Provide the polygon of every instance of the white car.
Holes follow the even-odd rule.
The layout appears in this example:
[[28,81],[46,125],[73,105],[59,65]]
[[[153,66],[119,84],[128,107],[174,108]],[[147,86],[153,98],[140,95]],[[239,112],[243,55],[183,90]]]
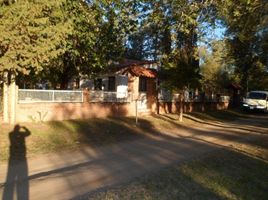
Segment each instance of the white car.
[[259,110],[263,111],[268,112],[268,91],[252,91],[248,93],[246,98],[243,99],[243,108],[247,110]]

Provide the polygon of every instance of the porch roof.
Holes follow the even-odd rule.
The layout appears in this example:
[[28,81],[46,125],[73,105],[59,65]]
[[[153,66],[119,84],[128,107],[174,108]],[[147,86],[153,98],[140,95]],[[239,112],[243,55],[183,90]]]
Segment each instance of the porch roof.
[[124,75],[129,73],[133,76],[142,77],[152,78],[156,78],[157,77],[157,73],[156,71],[152,69],[148,69],[144,67],[140,66],[129,66],[131,67],[126,67],[118,71],[119,72],[116,72]]
[[111,76],[116,74],[121,75],[131,74],[132,76],[143,77],[152,78],[156,78],[157,76],[157,72],[158,66],[157,62],[153,61],[149,61],[143,60],[144,61],[136,60],[125,59],[116,65],[112,66],[102,73],[102,76]]
[[125,75],[129,73],[130,74],[133,76],[142,77],[152,78],[156,78],[157,77],[157,73],[156,69],[151,69],[153,68],[149,66],[151,65],[152,66],[158,63],[154,61],[141,60],[137,60],[125,59],[122,61],[121,61],[117,67],[117,69],[121,69],[117,71],[117,74],[121,74]]

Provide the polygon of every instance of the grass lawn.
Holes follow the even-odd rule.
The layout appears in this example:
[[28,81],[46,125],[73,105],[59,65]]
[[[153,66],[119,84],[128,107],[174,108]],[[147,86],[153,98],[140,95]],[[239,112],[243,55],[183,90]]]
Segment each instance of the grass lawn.
[[214,111],[198,112],[186,113],[184,117],[202,123],[203,121],[208,122],[234,122],[237,120],[243,120],[244,125],[246,125],[251,126],[251,125],[262,128],[268,128],[267,118],[268,114],[266,114],[262,112],[249,112],[243,111],[239,109],[234,109],[230,110],[224,110]]
[[[23,123],[19,124],[26,127],[30,130],[31,134],[26,140],[27,156],[30,157],[40,154],[79,148],[82,145],[90,145],[91,147],[95,147],[114,143],[126,140],[134,139],[142,137],[146,137],[150,135],[159,134],[159,130],[163,127],[168,129],[172,129],[184,126],[175,119],[175,118],[171,120],[167,118],[153,117],[144,117],[140,119],[137,127],[134,118],[129,118],[125,117],[123,118],[90,119],[86,120],[75,120],[39,123]],[[0,161],[7,161],[9,154],[9,133],[13,130],[14,126],[3,125],[1,134],[0,135]]]
[[191,116],[201,119],[205,120],[218,121],[231,121],[235,120],[239,118],[248,118],[250,117],[249,113],[247,113],[238,109],[234,110],[235,109],[231,110],[225,110],[213,111],[199,112],[187,113]]
[[[56,122],[36,123],[24,123],[19,125],[27,127],[30,130],[31,134],[30,136],[26,138],[26,145],[27,149],[28,157],[44,153],[48,153],[56,151],[77,148],[84,144],[94,146],[99,146],[124,140],[134,136],[141,135],[139,130],[133,123],[135,121],[130,118],[125,118],[121,120],[114,118],[109,119],[98,119],[80,120],[60,121]],[[8,159],[9,150],[9,139],[8,134],[13,130],[13,126],[5,126],[5,124],[2,128],[3,131],[0,135],[0,161],[4,161]]]
[[149,200],[160,199],[183,199],[234,199],[263,200],[268,199],[268,163],[233,151],[223,150],[218,152],[210,154],[200,159],[185,164],[172,166],[161,171],[136,180],[124,186],[113,188],[84,197],[84,199],[102,199],[106,200],[115,199],[145,199]]

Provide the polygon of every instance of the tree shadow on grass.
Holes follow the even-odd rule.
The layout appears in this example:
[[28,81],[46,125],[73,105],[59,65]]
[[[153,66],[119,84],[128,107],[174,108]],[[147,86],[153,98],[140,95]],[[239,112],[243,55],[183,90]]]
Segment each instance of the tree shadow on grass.
[[[214,124],[208,124],[211,125],[208,129],[202,129],[202,126],[198,127],[192,126],[188,126],[181,123],[175,122],[178,120],[172,116],[162,115],[153,115],[154,118],[163,120],[168,123],[172,124],[175,129],[171,130],[168,129],[164,131],[170,131],[174,134],[182,138],[187,138],[219,146],[221,148],[227,148],[231,149],[245,153],[249,155],[253,155],[249,150],[245,151],[243,149],[239,149],[235,146],[240,145],[240,147],[247,146],[258,151],[258,153],[254,156],[263,159],[268,159],[268,135],[260,131],[255,131],[259,127],[253,127],[250,129],[243,128],[235,126],[222,125],[218,126]],[[252,131],[254,133],[260,133],[262,134],[252,135]]]
[[268,165],[267,161],[264,161],[238,152],[225,149],[216,153],[212,153],[212,154],[200,160],[191,163],[182,168],[183,173],[191,178],[195,181],[207,188],[215,192],[220,193],[224,197],[228,199],[268,199]]
[[211,125],[220,126],[221,126],[220,123],[226,123],[226,122],[234,126],[230,126],[234,128],[236,127],[242,129],[243,129],[243,127],[241,127],[242,124],[237,122],[241,121],[243,122],[244,129],[246,130],[251,130],[254,125],[258,125],[258,128],[267,129],[268,125],[267,121],[268,119],[268,115],[263,113],[258,112],[254,113],[244,113],[246,112],[240,113],[236,113],[239,111],[226,110],[225,111],[205,112],[204,113],[198,112],[186,113],[185,117],[195,121],[198,122]]
[[219,150],[195,160],[187,163],[181,163],[152,173],[144,177],[135,179],[131,182],[126,184],[108,188],[102,191],[98,191],[83,195],[81,199],[151,199],[194,199],[198,200],[201,199],[241,199],[256,200],[268,198],[268,186],[267,182],[268,178],[268,163],[230,150]]
[[[244,132],[245,131],[257,133],[262,134],[268,134],[268,128],[265,127],[267,126],[260,127],[259,124],[248,126],[245,121],[245,124],[225,123],[211,122],[207,121],[203,121],[202,118],[193,118],[192,115],[187,114],[183,117],[195,122],[196,122],[200,124],[211,125],[209,126],[221,128],[233,129],[232,132],[236,132],[238,133],[240,131]],[[153,115],[154,118],[160,119],[165,121],[173,125],[178,128],[185,129],[189,129],[189,126],[185,125],[182,123],[178,123],[178,119],[175,118],[167,115]]]
[[[78,144],[83,144],[94,148],[99,146],[121,142],[129,140],[134,140],[154,136],[164,137],[162,133],[154,126],[151,121],[144,119],[140,119],[138,125],[135,124],[135,119],[126,117],[122,118],[91,119],[85,120],[75,120],[63,122],[50,122],[50,124],[59,129],[65,130],[65,134],[74,134]],[[206,137],[224,141],[228,143],[236,142],[242,145],[249,145],[267,149],[267,144],[265,143],[266,135],[256,135],[254,139],[248,139],[249,133],[242,131],[250,131],[239,127],[219,126],[213,126],[208,130],[203,130],[193,126],[191,127],[176,122],[173,118],[162,115],[154,115],[153,117],[164,121],[171,124],[174,130],[170,130],[180,137],[198,140],[216,145],[220,143],[205,139]],[[230,128],[233,130],[227,129],[217,129],[220,128]],[[226,147],[226,145],[221,144],[220,147]],[[180,134],[186,131],[186,135]],[[163,131],[169,131],[168,129]],[[260,142],[262,140],[265,142]]]
[[133,140],[145,137],[147,135],[155,135],[159,134],[155,129],[151,123],[147,120],[141,119],[140,120],[138,125],[135,124],[135,119],[128,117],[121,118],[108,118],[102,119],[104,118],[98,119],[96,118],[84,120],[72,120],[63,122],[55,121],[50,123],[54,128],[59,129],[65,130],[65,133],[75,134],[79,143],[82,144],[90,145],[91,147],[95,147],[103,145],[112,144],[123,141],[128,140]]
[[79,199],[81,200],[86,199],[90,200],[119,199],[125,200],[130,199],[137,199],[160,200],[166,200],[175,199],[180,200],[190,199],[194,200],[205,199],[215,199],[219,200],[224,199],[212,191],[198,183],[190,177],[184,174],[177,168],[169,167],[160,171],[152,173],[141,178],[135,179],[128,183],[121,185],[108,188],[102,191],[96,191],[89,194],[85,194],[79,197],[73,198],[73,200]]

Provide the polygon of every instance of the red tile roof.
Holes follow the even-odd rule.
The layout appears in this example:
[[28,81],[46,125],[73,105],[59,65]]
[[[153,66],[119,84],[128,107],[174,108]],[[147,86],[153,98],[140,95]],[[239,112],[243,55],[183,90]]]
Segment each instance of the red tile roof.
[[119,63],[116,68],[117,68],[117,73],[124,74],[130,73],[132,76],[136,76],[140,77],[141,76],[151,78],[156,78],[157,74],[156,70],[147,68],[144,66],[152,64],[156,64],[156,62],[154,61],[143,61],[137,60],[125,59]]
[[155,70],[144,68],[146,67],[138,66],[133,66],[129,67],[126,67],[119,71],[123,74],[125,74],[130,73],[131,75],[141,77],[139,76],[150,78],[156,78],[157,74]]

